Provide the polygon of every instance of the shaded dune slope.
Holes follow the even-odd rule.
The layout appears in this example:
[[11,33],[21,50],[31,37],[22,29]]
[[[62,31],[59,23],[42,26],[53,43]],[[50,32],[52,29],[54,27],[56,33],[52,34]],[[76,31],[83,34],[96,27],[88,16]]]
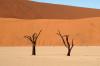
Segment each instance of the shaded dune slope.
[[55,4],[43,3],[38,2],[34,2],[26,0],[0,0],[0,17],[5,18],[11,18],[26,19],[76,19],[85,18],[96,17],[100,17],[100,10],[96,9],[83,8],[79,7],[68,6]]

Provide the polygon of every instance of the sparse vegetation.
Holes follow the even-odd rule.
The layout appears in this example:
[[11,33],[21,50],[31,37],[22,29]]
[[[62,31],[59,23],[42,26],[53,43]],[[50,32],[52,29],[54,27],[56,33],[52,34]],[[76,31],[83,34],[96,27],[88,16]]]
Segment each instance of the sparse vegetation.
[[37,41],[42,30],[41,29],[39,33],[34,33],[32,34],[34,35],[30,36],[27,35],[23,37],[27,38],[32,44],[32,55],[36,55],[36,49]]
[[74,46],[73,38],[71,43],[70,44],[69,39],[69,35],[62,35],[60,31],[58,31],[57,35],[59,35],[62,40],[64,45],[68,50],[67,56],[70,56],[72,49]]

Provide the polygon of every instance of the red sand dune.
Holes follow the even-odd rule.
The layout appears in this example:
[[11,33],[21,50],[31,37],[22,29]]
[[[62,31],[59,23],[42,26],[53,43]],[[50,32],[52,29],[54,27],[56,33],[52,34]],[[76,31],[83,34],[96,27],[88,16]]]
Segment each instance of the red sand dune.
[[74,19],[85,18],[96,17],[100,17],[100,10],[96,9],[83,8],[77,7],[67,6],[63,5],[51,4],[45,3],[33,2],[26,0],[0,0],[0,17],[7,18],[12,18],[27,19],[34,19],[32,18],[37,19]]
[[70,39],[74,39],[75,44],[78,45],[100,45],[100,18],[89,18],[87,19],[68,20],[57,20],[51,19],[53,20],[45,19],[31,20],[9,19],[0,19],[0,46],[20,46],[31,45],[31,43],[23,37],[26,35],[30,35],[34,32],[39,32],[39,30],[43,29],[43,31],[40,36],[40,38],[38,42],[38,45],[63,45],[58,35],[56,35],[57,31],[59,30],[64,34],[68,34],[70,35]]
[[23,37],[26,35],[30,35],[34,32],[38,32],[41,29],[43,29],[43,31],[38,42],[38,45],[54,45],[52,46],[59,45],[63,45],[59,37],[59,36],[56,35],[57,31],[58,30],[59,30],[64,34],[69,34],[71,39],[73,38],[76,45],[100,45],[100,10],[96,9],[83,8],[77,7],[67,6],[63,5],[51,4],[45,3],[33,2],[25,0],[0,0],[0,29],[0,46],[22,46],[31,45],[31,43]]

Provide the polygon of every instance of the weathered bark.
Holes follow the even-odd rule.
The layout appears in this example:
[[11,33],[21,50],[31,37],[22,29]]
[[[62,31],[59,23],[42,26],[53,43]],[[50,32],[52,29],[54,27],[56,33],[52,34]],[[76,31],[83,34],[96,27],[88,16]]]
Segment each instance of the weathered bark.
[[36,55],[36,46],[33,45],[32,48],[32,55]]
[[71,52],[71,50],[69,48],[68,51],[67,56],[70,56]]

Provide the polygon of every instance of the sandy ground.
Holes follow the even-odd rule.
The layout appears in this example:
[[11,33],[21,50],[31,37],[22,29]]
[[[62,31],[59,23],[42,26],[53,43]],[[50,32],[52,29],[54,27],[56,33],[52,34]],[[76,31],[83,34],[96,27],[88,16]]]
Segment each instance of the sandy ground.
[[74,47],[72,53],[73,54],[69,57],[66,56],[66,48],[64,47],[37,47],[37,56],[32,56],[31,53],[31,47],[0,47],[0,66],[100,66],[100,51],[99,53],[100,47],[96,46],[85,46],[83,47]]

